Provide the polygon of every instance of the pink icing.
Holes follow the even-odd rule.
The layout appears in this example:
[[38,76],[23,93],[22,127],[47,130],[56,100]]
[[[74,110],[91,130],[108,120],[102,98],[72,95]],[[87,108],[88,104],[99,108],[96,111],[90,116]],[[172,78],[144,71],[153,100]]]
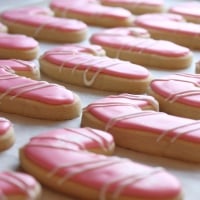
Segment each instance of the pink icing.
[[[1,172],[0,175],[0,190],[3,194],[6,197],[10,195],[17,195],[21,194],[25,195],[30,198],[31,198],[31,194],[28,193],[34,190],[36,186],[36,182],[35,179],[28,175],[23,173],[17,172]],[[0,196],[1,198],[1,194],[0,192]]]
[[[195,107],[199,107],[200,105],[200,100],[199,102],[200,96],[200,89],[199,91],[200,83],[200,76],[198,75],[188,74],[174,74],[176,75],[171,75],[164,78],[158,79],[154,79],[151,84],[151,86],[152,90],[167,99],[171,96],[175,96],[176,94],[183,93],[188,93],[188,95],[177,98],[176,99],[176,96],[174,101]],[[197,91],[194,93],[192,92]]]
[[105,29],[100,32],[99,34],[104,35],[104,34],[107,35],[111,35],[115,36],[120,35],[125,36],[130,35],[128,36],[143,37],[150,37],[150,35],[147,30],[139,27],[117,27],[115,28]]
[[39,7],[36,13],[34,7],[33,9],[33,13],[31,12],[31,8],[21,8],[23,9],[18,9],[6,11],[1,14],[1,18],[8,21],[20,23],[27,25],[29,25],[40,28],[43,27],[47,28],[51,28],[59,30],[68,32],[71,31],[78,31],[87,29],[87,25],[84,23],[80,21],[72,19],[64,19],[51,16],[42,14],[37,14],[43,11],[42,7],[40,12],[39,11]]
[[4,134],[4,133],[8,131],[8,130],[11,126],[10,120],[9,122],[7,119],[0,117],[0,136]]
[[39,43],[34,39],[30,37],[24,35],[16,34],[0,33],[0,48],[6,48],[11,49],[9,48],[20,50],[27,50],[38,47],[39,45]]
[[199,13],[200,7],[200,3],[197,1],[192,1],[190,2],[185,2],[174,6],[169,9],[169,12],[176,13],[174,14],[179,14],[185,16],[190,16],[199,18],[200,16],[200,11]]
[[174,33],[187,34],[185,35],[198,36],[200,33],[200,25],[198,24],[193,23],[189,23],[182,21],[178,20],[174,20],[173,17],[167,17],[172,15],[174,14],[146,14],[137,17],[134,22],[135,25],[138,26],[149,29],[152,29],[166,31]]
[[[23,77],[18,76],[5,71],[1,67],[0,69],[0,93],[1,91],[0,100],[4,96],[8,94],[14,97],[15,95],[24,98],[34,100],[45,103],[56,105],[72,103],[74,101],[74,97],[73,93],[69,90],[68,90],[61,86],[55,84],[51,84],[43,81],[43,82],[30,79]],[[33,88],[41,85],[43,84],[45,86],[37,89],[31,89],[33,86]],[[20,88],[23,84],[24,87]],[[17,87],[17,89],[11,89],[14,88]],[[22,92],[24,88],[25,92]]]
[[187,55],[191,53],[190,49],[187,48],[176,44],[169,41],[160,40],[156,40],[149,38],[143,38],[127,36],[126,37],[122,36],[118,36],[102,35],[97,33],[92,36],[90,40],[92,43],[100,45],[117,49],[126,50],[135,52],[148,53],[164,56],[178,57]]
[[21,60],[13,59],[3,59],[1,60],[0,61],[0,67],[4,67],[8,69],[11,68],[9,69],[16,71],[14,70],[19,71],[32,71],[35,67],[36,69],[36,67],[35,63]]
[[[64,149],[48,147],[45,146],[46,142],[45,141],[38,146],[32,145],[33,141],[35,144],[37,141],[31,140],[23,149],[26,156],[32,161],[49,172],[49,176],[45,177],[48,179],[55,174],[61,177],[60,181],[56,184],[63,184],[62,182],[69,179],[78,183],[95,189],[100,191],[100,199],[104,199],[101,196],[102,190],[108,182],[112,180],[116,180],[116,177],[130,177],[134,175],[138,177],[138,174],[145,176],[137,180],[138,181],[133,181],[120,191],[122,195],[138,197],[145,198],[170,198],[179,194],[180,192],[180,185],[175,178],[167,173],[163,170],[156,172],[154,168],[148,167],[147,166],[135,163],[127,159],[121,159],[117,157],[108,157],[101,155],[94,154],[87,152],[76,151],[72,151]],[[116,192],[116,189],[119,188],[122,181],[116,181],[108,187],[106,192]],[[144,175],[148,171],[154,171],[154,173],[147,173],[148,175]],[[57,158],[52,160],[52,157]]]
[[115,8],[101,5],[97,3],[91,3],[87,1],[76,0],[76,1],[67,0],[63,0],[57,1],[58,0],[55,0],[51,1],[50,7],[54,9],[59,9],[66,12],[69,10],[72,12],[83,15],[93,17],[91,16],[108,17],[116,19],[125,19],[131,17],[132,15],[128,10],[121,8]]
[[[190,123],[196,122],[195,120],[184,118],[168,115],[164,113],[151,111],[144,111],[133,108],[135,107],[130,105],[125,106],[123,105],[111,106],[108,104],[114,100],[111,98],[105,98],[89,105],[84,109],[84,112],[88,112],[94,116],[98,119],[106,123],[105,127],[111,124],[112,126],[117,127],[136,130],[148,132],[153,133],[159,136],[159,135],[163,134],[168,131],[166,135],[173,138],[180,134],[179,138],[183,140],[190,141],[196,143],[200,143],[200,135],[198,134],[200,127],[200,123],[195,124],[192,126],[189,125],[181,128],[177,128]],[[96,104],[101,102],[103,104],[100,106],[96,106]],[[118,101],[125,102],[120,100],[121,98],[120,96]],[[135,101],[132,101],[132,104],[135,105]],[[184,135],[180,133],[186,132]],[[129,98],[129,104],[131,101]],[[147,121],[149,123],[143,123]]]
[[130,6],[157,6],[159,7],[163,5],[164,4],[163,0],[150,0],[152,1],[146,0],[101,0],[106,3],[106,2],[111,3],[117,3],[130,4]]
[[74,70],[78,69],[79,70],[84,70],[88,69],[95,72],[101,69],[102,69],[101,73],[115,76],[128,78],[132,79],[133,78],[138,79],[145,78],[149,76],[149,71],[145,68],[141,66],[133,64],[132,63],[106,57],[101,57],[95,56],[88,54],[84,54],[84,53],[76,55],[69,53],[59,54],[61,53],[56,54],[56,52],[52,54],[50,50],[46,55],[44,55],[43,59],[47,60],[47,61],[57,65],[61,68],[61,66],[70,68]]

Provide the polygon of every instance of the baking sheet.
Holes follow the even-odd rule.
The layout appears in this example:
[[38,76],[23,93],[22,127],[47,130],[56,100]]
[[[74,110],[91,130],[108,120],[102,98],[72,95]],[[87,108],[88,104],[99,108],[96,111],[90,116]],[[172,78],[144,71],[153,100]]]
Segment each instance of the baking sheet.
[[[30,138],[43,132],[54,129],[62,127],[79,127],[80,125],[81,117],[72,120],[66,121],[55,121],[41,120],[23,117],[18,115],[3,113],[0,112],[0,116],[5,117],[12,121],[14,125],[15,132],[16,136],[16,142],[14,146],[8,150],[4,152],[0,153],[0,171],[7,170],[21,170],[20,167],[18,157],[18,149],[29,141]],[[148,155],[117,147],[115,151],[115,154],[122,157],[128,157],[134,161],[153,166],[161,166],[165,168],[179,179],[182,185],[184,193],[185,200],[200,200],[200,192],[199,188],[200,180],[200,164],[195,164],[164,158]],[[84,88],[79,87],[61,83],[53,80],[42,75],[41,78],[50,82],[55,82],[61,84],[65,86],[79,95],[81,99],[82,103],[82,107],[84,107],[96,100],[103,97],[111,94],[112,93],[100,91],[92,89]],[[22,0],[5,0],[7,1],[0,0],[0,10],[3,10],[14,7],[18,7],[26,5],[32,5],[47,6],[49,2],[44,0],[30,0],[26,1]],[[192,65],[187,69],[183,70],[167,71],[166,70],[150,69],[154,77],[159,77],[173,73],[180,72],[195,73],[195,64],[200,58],[200,52],[194,50],[194,57]],[[43,200],[67,200],[72,199],[65,196],[66,195],[59,194],[44,187],[42,195],[40,199]],[[47,50],[61,44],[54,44],[50,43],[40,42],[40,55]],[[169,6],[173,4],[183,2],[182,0],[176,1],[170,1],[166,1],[166,6]],[[90,32],[87,38],[94,32],[98,31],[101,28],[94,27],[90,27]],[[87,39],[86,41],[82,42],[84,44],[88,43]]]

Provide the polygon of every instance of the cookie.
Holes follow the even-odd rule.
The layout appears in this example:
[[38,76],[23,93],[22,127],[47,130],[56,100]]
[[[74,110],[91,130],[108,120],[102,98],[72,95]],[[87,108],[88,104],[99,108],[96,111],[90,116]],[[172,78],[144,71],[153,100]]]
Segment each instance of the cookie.
[[0,117],[0,152],[9,148],[14,144],[15,140],[14,131],[12,123],[8,120],[4,118]]
[[[87,53],[80,52],[75,53],[69,49],[67,45],[59,48],[59,51],[50,50],[45,53],[41,56],[39,60],[40,64],[40,68],[42,72],[52,78],[63,82],[68,83],[75,85],[93,88],[100,90],[119,92],[140,93],[144,93],[151,79],[151,75],[149,71],[144,67],[127,62],[116,59],[109,58],[105,56],[97,56]],[[87,49],[90,47],[86,47]]]
[[24,146],[20,150],[20,162],[23,169],[34,176],[43,184],[56,191],[78,199],[91,199],[89,200],[104,199],[135,199],[139,200],[156,199],[180,200],[182,195],[181,186],[177,179],[162,168],[158,167],[151,167],[134,162],[128,159],[120,158],[116,156],[107,156],[88,152],[94,148],[103,150],[102,145],[107,152],[111,148],[113,151],[113,146],[112,137],[101,131],[89,128],[79,129],[56,130],[34,137]]
[[170,7],[168,11],[171,13],[178,14],[184,17],[184,19],[185,19],[189,22],[200,23],[200,11],[199,13],[200,7],[200,2],[196,1],[189,1],[191,2],[187,1],[189,2],[183,2]]
[[31,176],[27,174],[20,172],[5,171],[0,173],[0,199],[4,199],[8,200],[12,199],[19,200],[28,200],[26,199],[33,200],[37,200],[41,193],[41,187],[39,183]]
[[183,17],[180,15],[169,13],[166,13],[162,14],[146,14],[136,17],[135,21],[134,22],[135,26],[138,26],[147,29],[150,33],[151,37],[155,39],[161,39],[168,40],[187,47],[194,49],[200,49],[200,25],[198,24],[185,22]]
[[[199,163],[200,161],[200,155],[198,154],[200,145],[200,137],[199,133],[200,129],[200,121],[186,118],[169,115],[163,112],[159,112],[151,110],[147,110],[147,105],[151,109],[156,107],[152,105],[152,100],[147,96],[133,96],[129,94],[123,94],[118,96],[109,96],[92,103],[87,106],[83,109],[81,124],[82,127],[90,125],[90,127],[106,131],[113,135],[116,145],[136,151],[148,154],[167,157],[180,160]],[[185,113],[186,109],[184,109]]]
[[193,55],[190,49],[176,44],[172,42],[163,40],[157,40],[150,38],[135,37],[128,35],[114,35],[111,33],[100,32],[92,35],[89,41],[93,44],[101,45],[105,50],[107,56],[124,60],[127,60],[133,63],[141,65],[147,67],[161,68],[168,69],[181,69],[189,67],[191,64]]
[[45,81],[39,81],[19,76],[8,71],[0,67],[0,111],[3,112],[12,113],[24,116],[41,119],[56,120],[60,120],[71,119],[79,116],[80,112],[80,100],[78,96],[74,93],[72,91],[68,90],[62,86],[55,84],[51,84]]
[[104,6],[98,3],[87,1],[89,0],[78,0],[74,1],[68,0],[62,0],[58,1],[56,0],[52,0],[50,4],[51,9],[53,10],[56,16],[61,17],[73,18],[84,21],[86,23],[90,25],[97,26],[108,27],[127,26],[131,26],[134,18],[130,11],[127,10],[122,8],[115,8],[107,6]]
[[157,78],[153,79],[152,81],[149,88],[148,93],[154,96],[159,102],[161,111],[171,114],[180,116],[195,119],[200,119],[200,99],[199,101],[200,93],[199,87],[200,79],[200,75],[196,74],[179,73],[179,74],[170,75],[165,77]]
[[100,0],[100,2],[104,5],[117,7],[121,7],[126,9],[133,13],[133,14],[138,15],[144,14],[147,13],[156,13],[163,12],[165,7],[164,5],[164,1],[162,0],[155,0],[151,1],[147,0]]
[[5,11],[0,15],[1,20],[8,28],[10,33],[21,33],[26,35],[31,36],[39,40],[54,42],[78,42],[82,41],[86,38],[88,29],[87,25],[81,21],[77,20],[69,19],[63,19],[52,16],[47,13],[45,8],[31,7],[24,7],[26,8],[21,8]]
[[35,59],[37,57],[39,50],[39,43],[34,39],[30,37],[24,35],[18,34],[12,34],[4,33],[0,33],[0,59],[14,59],[31,60]]
[[39,69],[34,62],[27,61],[16,59],[1,59],[0,62],[0,67],[12,72],[20,76],[23,76],[34,79],[40,79],[40,71]]

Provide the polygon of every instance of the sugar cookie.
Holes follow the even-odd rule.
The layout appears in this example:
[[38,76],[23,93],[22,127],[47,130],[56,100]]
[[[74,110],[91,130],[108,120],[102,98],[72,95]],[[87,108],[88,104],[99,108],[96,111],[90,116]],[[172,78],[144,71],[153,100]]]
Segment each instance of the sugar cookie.
[[153,80],[152,81],[149,88],[148,93],[154,96],[159,102],[161,111],[167,112],[167,113],[184,117],[186,117],[194,119],[200,119],[200,88],[199,90],[200,84],[199,85],[200,79],[200,75],[196,74],[178,73],[180,74],[176,74],[160,78],[157,78]]
[[88,28],[86,24],[80,21],[71,19],[63,19],[52,16],[47,13],[45,8],[31,7],[21,8],[5,11],[0,15],[1,21],[7,25],[10,33],[22,33],[26,35],[31,36],[37,39],[42,40],[56,42],[78,42],[82,41],[86,38],[87,34]]
[[158,112],[150,110],[146,110],[146,105],[153,105],[152,100],[147,96],[134,96],[126,94],[124,94],[117,96],[109,96],[88,105],[83,111],[81,125],[82,127],[90,125],[90,127],[106,131],[112,134],[117,145],[144,153],[167,157],[187,161],[200,163],[200,155],[198,154],[200,146],[200,137],[199,133],[200,129],[200,121],[196,120],[169,115],[163,112]]
[[146,14],[136,17],[134,24],[143,28],[147,29],[150,33],[151,37],[155,39],[161,39],[168,40],[187,47],[194,49],[200,49],[200,25],[198,24],[185,22],[182,16],[181,15],[166,13],[164,14]]
[[187,21],[196,23],[200,23],[200,11],[199,13],[200,7],[200,2],[198,1],[190,1],[186,2],[183,2],[170,7],[168,11],[171,13],[179,14],[180,15],[184,17]]
[[146,13],[156,13],[163,12],[164,10],[164,1],[162,0],[155,0],[151,1],[147,0],[100,0],[100,2],[104,5],[117,7],[121,7],[126,9],[133,13],[134,14],[138,15]]
[[1,59],[0,62],[0,67],[4,68],[11,71],[12,72],[20,76],[25,76],[29,78],[36,79],[40,79],[40,71],[39,69],[34,62],[30,62],[22,60],[16,59]]
[[[78,129],[56,130],[45,134],[39,135],[33,138],[24,146],[20,150],[20,161],[23,169],[34,176],[43,184],[58,192],[60,192],[79,199],[87,199],[94,200],[98,199],[103,200],[107,199],[108,200],[114,199],[121,200],[129,199],[138,200],[159,199],[174,200],[180,200],[182,193],[180,184],[178,180],[162,168],[158,167],[151,167],[134,162],[128,159],[123,159],[116,156],[109,156],[101,155],[89,152],[94,147],[104,151],[110,149],[110,143],[113,150],[111,137],[106,136],[106,133],[102,134],[99,130],[88,128],[82,129]],[[84,133],[91,132],[89,135]],[[79,139],[73,140],[74,137]],[[68,131],[68,134],[63,133]]]
[[8,120],[4,118],[0,117],[0,152],[9,148],[14,144],[15,140],[14,131],[12,123]]
[[71,119],[79,116],[80,112],[80,101],[78,96],[71,91],[66,89],[62,86],[55,84],[51,84],[47,82],[43,81],[38,81],[16,75],[9,72],[2,68],[0,68],[0,111],[5,112],[17,114],[30,117],[42,119],[55,120],[60,120]]
[[173,69],[180,69],[184,68],[189,67],[192,61],[193,54],[188,48],[178,45],[169,41],[161,40],[156,40],[149,38],[136,37],[128,35],[114,35],[111,33],[100,32],[92,35],[90,39],[92,44],[96,44],[102,46],[105,50],[108,56],[130,61],[133,63],[141,65],[148,67],[162,68]]
[[73,18],[81,20],[90,25],[108,27],[127,26],[131,26],[133,22],[134,17],[133,16],[128,10],[121,8],[115,8],[107,6],[104,6],[98,3],[91,2],[87,0],[78,0],[74,1],[68,0],[52,0],[50,4],[51,9],[54,11],[56,16],[62,17]]
[[0,173],[0,199],[5,200],[3,199],[9,200],[13,199],[18,200],[37,200],[41,193],[41,187],[39,183],[31,176],[27,174],[20,172],[5,171]]
[[76,85],[82,86],[108,91],[122,92],[137,93],[144,93],[151,79],[151,75],[149,71],[145,68],[141,66],[133,64],[129,62],[122,61],[118,59],[114,59],[103,56],[95,56],[89,53],[74,53],[73,51],[67,50],[67,46],[63,46],[63,51],[61,46],[59,51],[50,50],[43,54],[39,59],[41,71],[50,77],[60,81]]
[[0,59],[14,59],[31,60],[35,59],[37,57],[39,50],[39,43],[34,39],[30,37],[24,35],[18,34],[12,34],[4,33],[0,33]]

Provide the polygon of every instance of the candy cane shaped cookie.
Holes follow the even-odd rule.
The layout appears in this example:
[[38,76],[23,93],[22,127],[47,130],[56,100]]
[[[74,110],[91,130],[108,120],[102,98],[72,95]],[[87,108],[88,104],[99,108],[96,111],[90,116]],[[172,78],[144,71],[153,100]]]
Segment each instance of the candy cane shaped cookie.
[[24,200],[37,200],[40,195],[41,191],[41,187],[39,183],[30,175],[20,172],[5,171],[0,173],[0,199],[3,200],[7,200],[14,199],[19,200],[17,199]]
[[147,14],[141,15],[137,17],[136,18],[134,22],[135,25],[146,29],[150,32],[151,37],[155,39],[161,39],[168,40],[187,47],[194,49],[200,49],[200,25],[198,24],[193,23],[185,22],[182,16],[180,15],[169,13],[165,13],[163,14]]
[[16,74],[20,76],[25,76],[34,79],[40,79],[40,72],[38,68],[34,62],[30,62],[22,60],[16,59],[1,59],[0,62],[0,68],[3,68]]
[[[141,66],[133,64],[129,62],[122,61],[118,59],[112,59],[105,56],[96,56],[89,53],[85,53],[79,50],[75,47],[73,48],[67,45],[55,50],[54,49],[46,52],[40,58],[40,68],[42,72],[55,79],[64,82],[76,85],[93,88],[101,90],[110,91],[122,92],[135,93],[144,93],[151,79],[151,75],[149,71],[145,68]],[[86,47],[87,52],[90,47]],[[69,50],[71,49],[74,50],[74,51]],[[75,51],[76,48],[77,54]]]
[[18,34],[12,34],[4,33],[0,33],[0,59],[17,59],[28,60],[32,60],[36,58],[39,51],[39,43],[34,39],[30,37],[24,35]]
[[[179,117],[156,111],[154,104],[150,100],[148,96],[135,96],[123,94],[122,95],[110,96],[106,97],[88,105],[83,110],[81,125],[82,127],[90,125],[91,127],[106,131],[112,134],[117,145],[126,148],[145,153],[172,158],[180,160],[199,163],[200,161],[199,148],[200,140],[200,121],[187,118]],[[151,105],[152,106],[147,108],[147,105]],[[151,109],[154,108],[154,111]]]
[[133,16],[128,10],[121,8],[115,8],[107,6],[104,6],[96,2],[91,2],[87,0],[78,0],[74,1],[68,0],[59,0],[61,1],[52,0],[50,4],[51,9],[54,11],[56,16],[62,17],[73,18],[81,20],[90,25],[108,27],[129,26],[131,26],[133,22],[134,17]]
[[[182,193],[180,185],[176,178],[171,175],[165,170],[159,167],[151,167],[134,162],[128,159],[112,156],[100,155],[93,152],[105,153],[107,154],[113,152],[113,139],[111,135],[105,132],[95,129],[86,127],[84,128],[58,129],[44,133],[32,138],[27,144],[20,149],[20,161],[23,169],[34,176],[43,184],[57,191],[79,199],[102,200],[110,200],[114,199],[119,200],[129,199],[138,200],[156,199],[177,200],[182,199]],[[142,104],[146,104],[143,100]]]
[[169,41],[161,40],[156,40],[149,38],[131,36],[130,34],[125,35],[125,31],[121,33],[117,34],[112,34],[112,32],[102,31],[103,32],[96,33],[91,36],[90,40],[92,44],[100,45],[105,49],[106,53],[109,57],[112,57],[130,61],[133,63],[141,65],[148,67],[165,68],[170,69],[180,69],[184,68],[189,67],[192,61],[192,52],[187,48],[176,44]]
[[9,148],[14,144],[15,140],[14,131],[12,123],[8,120],[4,118],[0,117],[0,151],[1,151],[5,150]]
[[134,14],[138,15],[146,13],[156,13],[163,12],[164,10],[164,1],[162,0],[155,0],[151,1],[147,0],[100,0],[100,2],[104,5],[116,7],[120,7],[124,8],[128,10]]
[[78,96],[71,91],[66,89],[62,86],[55,84],[51,84],[47,82],[43,81],[38,81],[16,75],[0,67],[0,111],[5,112],[17,114],[30,117],[42,119],[56,120],[60,120],[71,119],[79,116],[80,112],[80,101]]
[[200,96],[200,75],[198,74],[194,74],[178,73],[180,74],[176,74],[160,78],[155,79],[151,82],[150,87],[148,91],[148,93],[154,96],[159,102],[161,111],[167,112],[167,113],[184,117],[186,117],[194,119],[200,119],[200,108],[199,110],[200,102],[199,98]]
[[184,2],[183,4],[183,2],[170,7],[168,11],[171,13],[178,14],[184,17],[184,19],[185,19],[189,22],[200,23],[200,11],[199,13],[200,7],[200,2],[196,1],[192,1],[188,2]]
[[85,39],[87,34],[87,30],[88,28],[86,24],[78,20],[68,19],[63,19],[52,16],[51,13],[46,12],[46,8],[30,7],[24,7],[26,8],[21,8],[5,11],[0,15],[1,21],[8,26],[9,32],[14,33],[22,33],[26,35],[31,36],[37,39],[41,40],[57,42],[79,42]]

